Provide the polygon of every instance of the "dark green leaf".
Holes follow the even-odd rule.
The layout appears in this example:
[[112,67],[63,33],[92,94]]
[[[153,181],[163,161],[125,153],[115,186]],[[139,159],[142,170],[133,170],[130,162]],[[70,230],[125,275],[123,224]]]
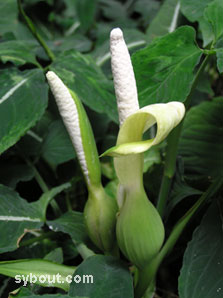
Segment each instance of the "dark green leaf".
[[[29,130],[28,134],[35,139],[36,139],[40,142],[42,142],[44,137],[46,136],[48,132],[47,129],[48,129],[50,125],[54,120],[57,115],[53,109],[51,112],[47,109],[44,114],[40,120],[35,126],[31,132],[31,134]],[[35,135],[32,134],[33,131]],[[52,102],[48,103],[51,104],[51,103]],[[55,106],[56,108],[56,103]],[[49,108],[51,108],[50,106]]]
[[[27,258],[31,259],[35,258],[42,259],[51,251],[55,249],[58,245],[56,241],[56,237],[52,236],[52,238],[50,238],[50,232],[42,233],[38,232],[40,231],[32,231],[26,233],[22,239],[20,243],[20,247],[19,248],[12,252],[6,253],[8,254],[3,256],[5,260],[7,255],[7,259],[27,259]],[[38,236],[43,238],[42,240],[37,238]],[[43,237],[48,237],[49,234],[49,238],[45,238]],[[33,235],[35,233],[36,237]]]
[[[23,0],[23,3],[26,5],[31,5],[29,6],[34,5],[42,1],[43,0]],[[44,2],[48,3],[49,5],[53,5],[53,0],[45,0]]]
[[43,224],[41,214],[38,209],[33,204],[35,203],[29,203],[20,197],[16,192],[9,188],[2,185],[0,185],[0,237],[1,241],[0,252],[1,253],[14,250],[18,247],[19,239],[24,233],[27,230],[35,229],[39,229]]
[[93,110],[100,113],[106,113],[110,119],[117,121],[117,112],[115,98],[111,84],[106,78],[99,67],[95,63],[91,57],[86,55],[83,55],[75,51],[70,51],[59,56],[51,66],[50,69],[54,71],[64,82],[70,89],[74,91],[83,102]]
[[27,181],[31,180],[34,176],[34,174],[33,170],[30,166],[20,163],[9,163],[8,161],[6,162],[1,162],[0,173],[0,183],[10,187],[13,188],[15,188],[18,182],[21,181]]
[[204,46],[208,45],[212,41],[214,40],[214,33],[217,40],[222,33],[222,0],[196,0],[198,1],[190,0],[181,0],[181,9],[183,14],[192,22],[198,22],[202,33],[204,42]]
[[180,140],[179,153],[181,154],[185,164],[185,169],[197,173],[204,174],[211,177],[218,177],[223,175],[223,136],[222,132],[223,128],[223,122],[222,118],[223,110],[223,98],[218,98],[210,102],[205,102],[195,107],[191,108],[186,117],[184,124],[182,136]]
[[75,297],[75,295],[86,296],[93,298],[100,298],[104,297],[109,298],[117,298],[124,297],[133,298],[133,284],[132,279],[127,267],[119,260],[113,257],[109,256],[96,255],[88,258],[78,266],[77,270],[75,271],[75,275],[81,275],[79,276],[89,275],[93,277],[93,283],[86,283],[82,282],[78,283],[71,283],[69,293],[70,296]]
[[205,10],[204,14],[206,19],[211,23],[212,27],[215,37],[215,41],[216,41],[220,38],[223,33],[223,1],[221,0],[213,0],[215,1],[211,2]]
[[192,22],[198,21],[203,15],[204,11],[208,4],[212,2],[214,0],[195,0],[197,1],[191,0],[180,0],[181,8],[182,11],[185,16]]
[[[75,270],[75,267],[70,267],[52,262],[47,260],[37,259],[22,259],[24,260],[6,261],[0,262],[0,274],[16,278],[16,283],[22,285],[27,285],[27,282],[35,283],[42,286],[49,287],[57,287],[62,289],[68,291],[70,284],[67,282],[66,277],[73,274]],[[60,276],[56,276],[59,272]],[[43,278],[39,279],[41,275]]]
[[188,94],[189,94],[194,77],[194,69],[200,59],[202,52],[197,46],[194,41],[195,37],[195,32],[193,28],[188,26],[184,26],[179,28],[174,32],[163,37],[158,38],[147,47],[135,53],[132,58],[138,89],[140,106],[144,106],[152,103],[156,103],[174,101],[179,101],[184,102]]
[[58,247],[57,248],[47,254],[44,258],[46,260],[47,260],[61,264],[63,263],[63,252],[62,248]]
[[156,145],[149,150],[144,153],[144,164],[143,171],[144,173],[148,171],[154,164],[160,164],[161,162],[160,150],[159,149]]
[[87,52],[91,50],[92,43],[91,42],[86,36],[79,34],[75,33],[75,34],[67,36],[64,36],[66,37],[54,41],[55,47],[56,50],[65,51],[69,50],[74,49],[81,52]]
[[41,151],[42,156],[50,165],[55,166],[75,158],[75,152],[71,142],[68,134],[61,120],[58,120],[51,123],[48,130],[48,134],[45,136]]
[[2,34],[6,32],[9,32],[14,30],[15,26],[17,26],[18,22],[17,16],[18,12],[17,7],[17,2],[14,0],[3,0],[5,1],[0,1],[0,33]]
[[223,71],[223,48],[219,48],[221,49],[217,49],[217,64],[218,70],[221,74]]
[[152,23],[152,21],[157,14],[158,11],[160,7],[160,2],[159,2],[155,0],[150,0],[149,2],[146,0],[137,0],[134,7],[134,11],[141,14],[143,22],[143,25],[147,27],[148,25]]
[[[10,295],[9,298],[41,298],[68,298],[71,296],[64,294],[51,294],[37,295],[33,293],[28,289],[22,286],[17,294]],[[79,297],[77,296],[73,298],[90,298],[88,297]],[[13,292],[13,293],[18,291],[17,290]]]
[[1,242],[0,253],[15,250],[19,245],[21,238],[28,230],[35,229],[40,229],[43,224],[45,220],[45,216],[47,207],[51,199],[66,188],[70,187],[70,183],[66,183],[54,188],[49,191],[43,194],[37,202],[29,203],[23,199],[13,190],[5,186],[0,185],[0,236]]
[[76,3],[77,14],[80,22],[81,24],[81,28],[85,31],[86,31],[90,28],[94,21],[97,5],[98,0],[90,0],[92,1],[86,0],[77,0]]
[[68,298],[69,296],[65,294],[51,294],[39,295],[35,294],[27,288],[26,287],[22,287],[14,291],[9,294],[9,298],[42,298]]
[[9,40],[10,39],[15,38],[18,40],[30,40],[32,37],[31,33],[27,27],[23,23],[19,22],[18,14],[19,16],[17,5],[17,1],[13,0],[3,0],[5,1],[0,1],[0,36],[7,40],[7,35],[10,36]]
[[214,93],[211,86],[211,81],[209,76],[208,73],[204,73],[200,75],[198,81],[196,90],[199,91],[203,93],[205,93],[209,95],[214,96]]
[[36,209],[39,210],[39,214],[40,214],[43,221],[47,220],[46,219],[46,212],[48,205],[53,198],[57,195],[63,191],[68,188],[70,188],[71,184],[69,183],[65,183],[53,188],[46,192],[42,194],[38,201],[33,202],[32,205],[35,206]]
[[0,294],[2,298],[3,296],[3,294],[5,290],[8,286],[11,279],[12,278],[4,278],[4,280],[3,280],[1,285],[0,286]]
[[70,0],[64,0],[65,6],[66,4],[66,9],[64,11],[64,15],[67,17],[74,18],[72,17],[77,17],[76,14],[76,1]]
[[223,205],[221,201],[217,202],[215,201],[209,209],[207,213],[204,217],[199,227],[195,231],[192,239],[188,246],[184,255],[183,265],[179,279],[179,290],[180,298],[221,298],[223,294],[223,277],[222,273],[223,255],[223,230],[222,232]]
[[[42,150],[43,142],[47,134],[49,133],[48,130],[51,124],[54,120],[57,115],[57,111],[56,111],[51,114],[47,109],[44,114],[34,127],[27,132],[25,136],[24,135],[16,145],[20,152],[23,152],[23,155],[27,157],[25,158],[31,157],[31,158],[35,157],[37,160],[41,156]],[[55,108],[57,108],[56,105],[55,103]],[[49,106],[51,103],[50,101]]]
[[47,221],[49,228],[56,232],[63,232],[69,234],[72,239],[75,243],[85,242],[88,237],[87,234],[84,222],[83,214],[79,212],[73,211],[69,211],[61,216],[61,217],[55,220]]
[[16,145],[16,149],[18,149],[17,153],[20,152],[24,156],[27,158],[30,157],[34,157],[34,156],[38,158],[40,157],[42,143],[44,139],[33,131],[29,130],[17,143]]
[[48,88],[45,83],[45,79],[42,72],[38,69],[21,72],[14,69],[9,69],[0,71],[0,83],[1,87],[0,92],[0,154],[18,141],[20,137],[40,119],[46,109],[48,96],[47,93]]
[[199,20],[199,27],[202,34],[203,40],[203,47],[205,47],[211,43],[214,39],[214,35],[211,24],[203,17],[202,16]]
[[154,38],[165,35],[165,34],[173,32],[176,28],[177,26],[177,22],[179,15],[179,11],[180,7],[179,4],[179,0],[165,0],[161,8],[154,19],[152,21],[148,28],[146,34],[149,42],[153,40]]
[[117,20],[117,19],[121,20],[126,18],[126,10],[123,4],[116,0],[99,0],[100,2],[100,7],[102,10],[105,17],[111,20]]
[[30,63],[39,66],[39,65],[36,60],[34,50],[35,46],[28,43],[24,44],[24,42],[15,40],[10,41],[1,42],[0,45],[0,60],[4,63],[8,62],[9,61],[15,64],[16,65],[22,65],[26,63]]
[[202,191],[196,189],[187,184],[184,180],[179,177],[177,177],[175,182],[174,182],[170,198],[169,203],[166,208],[165,213],[166,216],[168,216],[174,207],[184,199],[187,199],[191,197],[191,196],[200,195],[202,194]]

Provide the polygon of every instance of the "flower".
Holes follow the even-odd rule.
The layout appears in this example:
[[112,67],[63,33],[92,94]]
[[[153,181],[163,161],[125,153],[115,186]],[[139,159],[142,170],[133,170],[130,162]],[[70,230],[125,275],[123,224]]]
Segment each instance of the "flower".
[[139,108],[138,98],[135,77],[129,53],[123,37],[123,34],[120,28],[116,28],[111,31],[110,36],[111,63],[114,82],[115,90],[117,101],[119,116],[119,122],[121,126],[127,117],[137,111]]

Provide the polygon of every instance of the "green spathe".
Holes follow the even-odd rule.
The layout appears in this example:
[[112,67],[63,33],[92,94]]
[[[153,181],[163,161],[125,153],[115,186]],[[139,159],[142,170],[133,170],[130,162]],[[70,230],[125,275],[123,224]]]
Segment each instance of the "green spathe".
[[69,89],[71,95],[75,102],[78,111],[80,131],[84,154],[87,166],[90,183],[87,183],[89,193],[87,202],[85,206],[84,213],[85,222],[89,236],[96,246],[105,252],[111,252],[115,242],[115,226],[116,220],[117,204],[115,200],[107,195],[104,189],[101,184],[101,170],[96,146],[91,126],[84,108],[77,96]]
[[[183,104],[179,102],[170,102],[166,104],[161,103],[159,104],[154,104],[144,107],[137,111],[132,115],[128,117],[121,127],[118,136],[117,145],[106,151],[103,155],[117,156],[121,156],[140,153],[147,151],[148,149],[164,140],[172,129],[179,124],[183,117],[185,112],[185,109]],[[143,133],[151,127],[151,126],[157,123],[157,133],[155,138],[150,140],[142,141],[142,137]]]
[[76,94],[71,90],[69,88],[69,91],[75,103],[77,109],[78,115],[79,126],[80,130],[81,140],[83,148],[83,152],[85,159],[87,167],[89,179],[89,184],[86,178],[86,181],[88,187],[93,186],[98,186],[100,185],[101,177],[101,171],[100,164],[98,156],[97,148],[95,142],[93,132],[88,118],[85,110],[80,100]]
[[100,248],[103,251],[109,253],[112,251],[116,243],[115,238],[115,229],[117,208],[117,204],[115,199],[107,195],[103,187],[102,186],[97,188],[92,191],[90,189],[88,200],[85,206],[84,212],[84,216],[87,229],[89,236],[96,246]]
[[[158,144],[165,139],[172,129],[177,126],[184,116],[185,108],[183,104],[179,102],[170,102],[166,104],[153,104],[140,109],[126,119],[121,127],[119,132],[116,146],[106,151],[103,155],[108,155],[118,157],[114,159],[115,169],[121,185],[130,184],[142,184],[143,166],[143,157],[141,153],[145,152],[153,146]],[[157,131],[155,137],[148,140],[142,141],[143,133],[155,124],[157,124]]]
[[[119,179],[118,202],[120,209],[117,219],[116,233],[119,247],[125,256],[135,265],[142,270],[158,253],[164,241],[164,227],[162,221],[158,212],[153,205],[148,199],[143,186],[143,152],[158,144],[165,139],[171,130],[179,124],[183,117],[185,112],[185,108],[183,104],[178,102],[170,102],[166,104],[156,104],[147,106],[137,111],[126,119],[120,129],[116,146],[106,151],[103,155],[108,155],[115,156],[114,162],[116,173]],[[157,129],[155,137],[146,141],[142,141],[143,133],[156,123]]]
[[120,210],[120,212],[117,218],[117,224],[116,231],[118,243],[121,250],[130,261],[140,269],[147,265],[158,253],[163,243],[165,233],[163,224],[158,212],[151,202],[148,199],[144,189],[137,191],[131,188],[127,188],[124,195],[126,198]]
[[79,117],[79,121],[81,136],[82,143],[89,176],[90,180],[90,183],[87,183],[89,195],[88,196],[88,200],[85,206],[84,213],[85,222],[89,236],[96,246],[105,252],[111,252],[115,242],[115,228],[116,220],[117,204],[115,200],[107,195],[104,189],[101,184],[101,170],[96,146],[91,126],[86,113],[83,106],[77,96],[69,89],[71,95],[75,102],[77,109]]

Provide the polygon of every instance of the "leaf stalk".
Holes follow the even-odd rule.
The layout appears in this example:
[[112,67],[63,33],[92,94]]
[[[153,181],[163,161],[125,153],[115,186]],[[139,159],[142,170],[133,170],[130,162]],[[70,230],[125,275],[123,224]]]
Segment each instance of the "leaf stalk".
[[49,58],[51,62],[54,61],[55,57],[53,53],[50,49],[46,44],[42,37],[40,35],[37,31],[33,23],[29,17],[26,14],[22,6],[21,1],[22,0],[17,0],[17,4],[18,4],[19,11],[23,17],[27,25],[27,26],[34,37],[39,43],[43,48],[45,52]]
[[[172,183],[172,180],[174,176],[176,167],[176,159],[177,157],[179,140],[181,133],[184,119],[170,134],[167,139],[167,147],[165,160],[164,171],[160,190],[157,203],[157,209],[161,216],[163,217],[168,197]],[[210,56],[209,53],[204,59],[199,68],[194,79],[190,92],[185,101],[184,104],[188,111],[190,104],[193,93],[197,86],[200,76],[203,72]]]

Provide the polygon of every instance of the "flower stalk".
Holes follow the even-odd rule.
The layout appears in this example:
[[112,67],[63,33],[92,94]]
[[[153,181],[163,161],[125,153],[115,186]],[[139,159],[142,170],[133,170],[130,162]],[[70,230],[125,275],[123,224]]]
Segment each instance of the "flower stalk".
[[102,250],[108,253],[111,252],[115,243],[115,226],[117,207],[116,201],[107,195],[101,183],[101,169],[97,150],[91,126],[82,104],[78,97],[73,91],[68,89],[58,76],[54,72],[50,71],[46,74],[49,85],[57,103],[58,108],[71,140],[76,152],[86,183],[88,190],[88,200],[85,206],[84,214],[86,226],[91,240]]
[[[139,109],[136,84],[135,78],[129,54],[123,38],[122,31],[118,28],[112,30],[110,37],[112,70],[119,114],[120,128],[116,146],[106,151],[103,155],[109,155],[114,157],[115,170],[119,180],[118,202],[120,210],[117,219],[116,233],[119,246],[123,253],[138,269],[143,270],[154,258],[158,253],[164,241],[164,227],[161,219],[156,209],[148,199],[143,186],[143,153],[154,145],[159,144],[182,119],[184,115],[185,109],[183,104],[178,102],[171,102],[167,104],[155,104]],[[157,132],[155,138],[144,141],[142,139],[143,133],[156,123],[157,125]]]

